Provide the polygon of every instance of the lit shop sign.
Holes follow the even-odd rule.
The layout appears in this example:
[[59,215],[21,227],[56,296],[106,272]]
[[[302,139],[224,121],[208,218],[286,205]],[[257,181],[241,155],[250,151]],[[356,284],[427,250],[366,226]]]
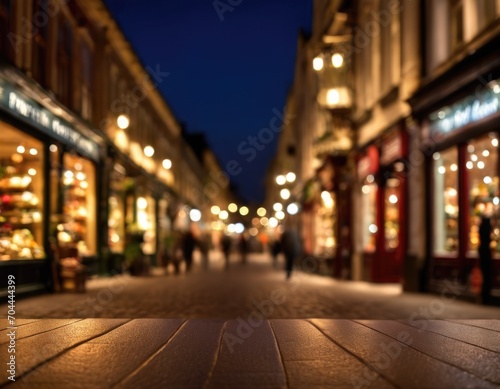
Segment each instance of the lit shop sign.
[[78,151],[96,161],[99,161],[99,148],[97,144],[73,129],[70,124],[59,118],[9,85],[0,80],[0,107],[9,111],[27,123],[35,126],[46,134],[73,147]]
[[430,115],[430,130],[432,138],[441,137],[447,135],[455,130],[488,117],[500,111],[500,103],[499,101],[500,95],[489,89],[481,94],[473,97],[469,97],[449,107],[445,107],[438,111]]

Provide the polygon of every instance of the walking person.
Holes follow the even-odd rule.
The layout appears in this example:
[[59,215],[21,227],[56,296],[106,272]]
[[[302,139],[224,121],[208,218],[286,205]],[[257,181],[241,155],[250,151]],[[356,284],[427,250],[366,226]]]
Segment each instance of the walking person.
[[185,234],[183,238],[182,247],[183,256],[186,263],[186,272],[190,272],[192,266],[193,258],[193,254],[196,244],[196,240],[192,231],[189,229]]
[[246,264],[247,260],[248,246],[248,241],[243,233],[240,235],[239,242],[239,249],[241,256],[241,260],[242,264]]
[[225,262],[225,270],[229,269],[229,263],[231,247],[232,243],[231,239],[228,235],[224,234],[222,238],[221,245],[224,256]]
[[279,239],[277,238],[271,242],[271,246],[270,249],[273,263],[273,267],[276,269],[278,266],[278,256],[281,251],[281,244]]
[[281,239],[281,245],[283,253],[285,257],[285,267],[287,281],[291,277],[293,269],[294,263],[301,253],[301,246],[299,237],[296,231],[293,228],[287,227],[283,233]]

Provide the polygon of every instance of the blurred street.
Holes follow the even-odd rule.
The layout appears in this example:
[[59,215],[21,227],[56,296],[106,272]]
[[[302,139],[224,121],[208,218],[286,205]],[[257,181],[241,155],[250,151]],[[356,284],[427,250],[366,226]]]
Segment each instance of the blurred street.
[[[415,319],[419,318],[436,319],[500,319],[500,309],[454,300],[460,293],[460,289],[453,289],[453,284],[443,295],[403,294],[400,285],[392,284],[381,285],[349,281],[339,281],[331,278],[294,271],[291,281],[286,281],[283,266],[283,258],[279,258],[281,269],[274,269],[268,254],[250,254],[247,265],[240,265],[238,256],[232,255],[230,270],[224,270],[223,260],[219,252],[210,252],[210,270],[203,270],[196,252],[194,265],[191,274],[174,275],[171,267],[167,275],[160,269],[153,269],[150,277],[132,277],[127,275],[88,280],[86,294],[49,294],[21,299],[16,302],[16,310],[19,318],[193,318],[247,319],[250,315],[260,312],[268,319],[311,318],[374,319]],[[0,309],[7,311],[5,304]]]

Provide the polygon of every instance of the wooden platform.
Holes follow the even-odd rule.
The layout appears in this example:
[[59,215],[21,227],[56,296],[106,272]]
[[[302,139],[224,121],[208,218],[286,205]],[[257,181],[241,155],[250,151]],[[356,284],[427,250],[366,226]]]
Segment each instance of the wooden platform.
[[[245,321],[153,319],[58,319],[18,320],[16,332],[16,382],[10,382],[5,368],[1,369],[0,385],[9,387],[38,388],[348,388],[500,388],[500,321],[490,320],[449,321],[423,320],[410,323],[394,321],[308,320],[264,320],[256,314]],[[2,366],[8,359],[9,330],[5,319],[1,319],[0,344]]]

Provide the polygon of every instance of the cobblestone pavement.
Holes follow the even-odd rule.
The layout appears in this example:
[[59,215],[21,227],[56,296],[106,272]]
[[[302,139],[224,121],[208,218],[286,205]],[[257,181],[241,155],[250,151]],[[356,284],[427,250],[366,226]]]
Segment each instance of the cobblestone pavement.
[[[251,255],[245,266],[238,263],[238,257],[233,257],[230,270],[224,270],[221,256],[211,252],[210,269],[205,271],[199,266],[199,259],[195,256],[195,266],[190,274],[173,275],[170,268],[168,275],[161,269],[156,269],[150,277],[133,277],[126,275],[88,280],[86,294],[47,294],[18,300],[16,304],[17,317],[36,318],[77,318],[81,317],[124,318],[211,318],[232,319],[240,317],[246,319],[260,312],[267,318],[335,318],[358,319],[406,319],[429,318],[462,319],[500,319],[500,308],[483,306],[456,300],[455,296],[461,292],[451,286],[442,296],[402,293],[399,285],[375,285],[361,282],[339,281],[328,277],[296,272],[289,281],[285,280],[285,271],[273,269],[269,257],[262,255]],[[7,308],[4,303],[0,308],[0,316],[5,316]]]

